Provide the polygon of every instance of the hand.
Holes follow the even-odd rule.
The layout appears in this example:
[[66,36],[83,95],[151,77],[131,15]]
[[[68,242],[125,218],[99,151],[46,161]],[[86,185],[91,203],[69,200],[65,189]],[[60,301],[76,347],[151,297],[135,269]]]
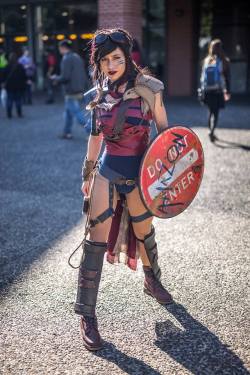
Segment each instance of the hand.
[[57,75],[55,74],[53,75],[49,75],[49,77],[51,80],[55,80],[57,77]]
[[231,95],[229,93],[225,92],[224,93],[224,99],[225,101],[229,101],[231,97]]
[[89,181],[83,181],[82,185],[81,190],[84,195],[84,196],[88,196],[89,194]]

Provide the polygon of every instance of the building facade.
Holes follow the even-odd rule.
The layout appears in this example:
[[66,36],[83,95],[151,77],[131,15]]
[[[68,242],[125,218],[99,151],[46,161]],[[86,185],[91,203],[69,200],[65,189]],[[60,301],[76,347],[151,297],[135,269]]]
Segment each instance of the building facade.
[[0,0],[0,45],[8,52],[15,49],[19,54],[22,46],[28,46],[37,65],[37,86],[42,87],[43,77],[44,56],[48,48],[57,50],[57,42],[66,37],[72,40],[75,49],[88,61],[88,43],[97,28],[118,26],[127,29],[138,41],[142,48],[145,63],[149,66],[154,73],[166,83],[166,91],[168,96],[195,96],[198,85],[201,63],[206,53],[209,41],[214,38],[221,38],[225,51],[231,61],[232,81],[232,92],[236,94],[250,94],[250,49],[248,41],[250,40],[250,3],[246,0],[239,0],[230,4],[224,0],[118,0],[69,0]]

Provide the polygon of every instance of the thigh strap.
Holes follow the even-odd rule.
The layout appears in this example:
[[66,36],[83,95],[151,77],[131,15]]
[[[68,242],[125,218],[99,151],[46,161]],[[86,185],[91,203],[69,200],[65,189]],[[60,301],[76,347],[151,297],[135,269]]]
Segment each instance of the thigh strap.
[[146,211],[146,212],[140,215],[136,216],[130,216],[132,222],[136,223],[141,222],[148,218],[154,216],[148,211]]
[[103,212],[94,219],[90,219],[89,224],[90,228],[92,228],[96,225],[103,222],[114,215],[113,202],[114,188],[114,184],[110,182],[109,183],[109,207]]

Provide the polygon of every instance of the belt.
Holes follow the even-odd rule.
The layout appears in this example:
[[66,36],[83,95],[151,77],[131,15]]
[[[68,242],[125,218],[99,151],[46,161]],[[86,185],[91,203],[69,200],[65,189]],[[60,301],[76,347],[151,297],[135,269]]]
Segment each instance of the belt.
[[132,186],[136,184],[136,180],[134,179],[127,179],[119,178],[121,179],[117,179],[113,181],[115,185],[116,184],[119,185],[123,185]]
[[136,185],[138,178],[130,179],[128,179],[124,176],[113,170],[109,167],[106,165],[101,164],[99,170],[101,175],[108,179],[108,180],[114,184],[121,185],[131,186]]

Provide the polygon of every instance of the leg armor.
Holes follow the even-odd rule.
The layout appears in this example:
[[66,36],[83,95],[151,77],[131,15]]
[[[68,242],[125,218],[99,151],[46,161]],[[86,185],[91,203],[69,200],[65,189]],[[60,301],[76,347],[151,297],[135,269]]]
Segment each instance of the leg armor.
[[151,296],[157,300],[161,304],[169,304],[173,302],[172,296],[163,286],[160,281],[161,275],[161,271],[158,264],[158,256],[157,245],[155,241],[155,232],[153,226],[151,231],[144,239],[144,245],[150,264],[152,268],[144,266],[143,267],[144,272],[145,276],[144,285],[144,293]]
[[151,231],[144,239],[144,246],[153,272],[156,278],[156,279],[160,280],[161,276],[161,271],[158,264],[158,254],[157,245],[155,239],[155,231],[153,225]]
[[86,240],[83,246],[83,255],[81,261],[79,272],[77,294],[76,301],[74,309],[76,314],[93,317],[95,316],[95,310],[97,297],[101,275],[103,263],[104,255],[107,248],[107,244],[105,243],[94,242]]

